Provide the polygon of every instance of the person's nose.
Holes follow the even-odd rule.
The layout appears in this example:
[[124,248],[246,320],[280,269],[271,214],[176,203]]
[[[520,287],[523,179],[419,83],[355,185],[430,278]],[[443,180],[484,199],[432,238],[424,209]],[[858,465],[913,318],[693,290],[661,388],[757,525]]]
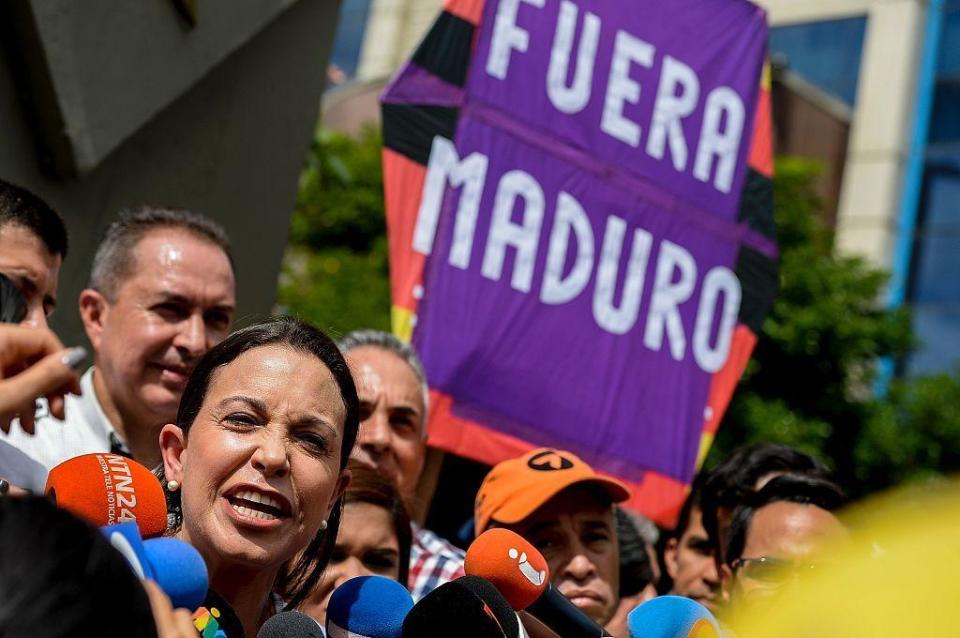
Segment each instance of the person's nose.
[[207,342],[206,325],[201,313],[197,312],[192,314],[179,325],[174,344],[179,350],[186,352],[191,359],[196,359],[203,355],[208,348]]
[[336,584],[337,587],[345,581],[358,576],[371,575],[371,572],[366,568],[361,560],[354,556],[349,556],[338,565],[338,576]]
[[47,317],[42,304],[32,304],[27,309],[27,311],[20,325],[33,328],[48,328]]
[[270,427],[262,427],[257,442],[257,446],[252,457],[252,462],[255,468],[268,478],[273,477],[283,477],[289,473],[289,460],[284,436]]
[[390,448],[391,430],[388,416],[385,409],[379,408],[370,414],[368,418],[361,423],[358,435],[358,442],[360,447],[372,457],[375,458],[385,453]]
[[595,576],[597,572],[596,567],[592,560],[582,551],[578,551],[566,564],[563,571],[565,575],[577,582],[586,582]]
[[705,583],[707,583],[710,587],[715,588],[719,586],[721,580],[719,572],[716,565],[716,561],[712,557],[708,560],[705,559],[702,577]]

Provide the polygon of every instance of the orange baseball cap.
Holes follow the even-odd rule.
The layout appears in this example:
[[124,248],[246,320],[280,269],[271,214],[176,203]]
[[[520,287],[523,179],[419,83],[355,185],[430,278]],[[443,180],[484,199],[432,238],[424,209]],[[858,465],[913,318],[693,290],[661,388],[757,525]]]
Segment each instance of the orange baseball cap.
[[561,491],[575,484],[587,483],[596,485],[608,493],[614,503],[625,501],[631,494],[624,484],[614,479],[598,475],[593,468],[572,453],[548,448],[538,448],[520,457],[499,463],[488,473],[480,487],[475,502],[475,530],[477,535],[483,532],[492,520],[508,524],[520,522]]

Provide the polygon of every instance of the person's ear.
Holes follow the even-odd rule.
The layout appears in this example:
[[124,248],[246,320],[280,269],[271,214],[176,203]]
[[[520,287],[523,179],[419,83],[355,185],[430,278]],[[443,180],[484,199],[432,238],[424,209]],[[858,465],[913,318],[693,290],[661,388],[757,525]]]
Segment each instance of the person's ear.
[[678,548],[678,538],[670,538],[666,543],[663,553],[663,559],[668,574],[672,580],[675,580],[678,570],[677,560]]
[[104,327],[109,315],[109,303],[102,293],[94,289],[87,288],[80,292],[79,303],[79,309],[85,332],[94,350],[99,350]]
[[351,470],[345,468],[341,473],[333,494],[329,503],[326,515],[326,519],[329,519],[334,507],[338,501],[344,494],[352,478]]
[[731,601],[735,580],[735,574],[728,564],[723,564],[720,569],[720,594],[722,603],[726,605]]
[[168,481],[174,480],[183,485],[183,466],[186,455],[186,440],[181,428],[172,424],[165,424],[162,429],[159,438],[159,442],[164,470],[164,475]]

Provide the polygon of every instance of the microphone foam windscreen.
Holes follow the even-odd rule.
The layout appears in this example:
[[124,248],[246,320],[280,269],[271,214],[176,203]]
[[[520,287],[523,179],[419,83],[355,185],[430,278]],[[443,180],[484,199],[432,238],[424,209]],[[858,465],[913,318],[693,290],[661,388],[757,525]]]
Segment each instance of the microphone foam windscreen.
[[549,571],[546,561],[540,552],[525,539],[514,532],[503,528],[493,528],[482,533],[471,545],[466,553],[465,570],[467,574],[483,578],[492,583],[515,610],[523,610],[540,597],[549,584]]
[[263,625],[257,634],[257,638],[324,638],[320,625],[312,618],[300,612],[294,611],[284,611],[269,618]]
[[143,542],[144,553],[153,573],[153,579],[165,594],[169,596],[174,607],[187,609],[192,612],[202,605],[208,589],[208,574],[206,565],[201,555],[192,545],[175,538],[155,538]]
[[144,539],[161,535],[165,532],[167,524],[167,512],[164,494],[158,479],[145,466],[122,456],[104,453],[95,453],[74,457],[56,466],[49,473],[44,493],[53,498],[58,505],[98,527],[133,521],[137,524]]
[[488,604],[470,588],[457,579],[446,583],[435,589],[422,599],[411,609],[403,623],[403,638],[448,638],[453,635],[459,638],[514,638],[515,635],[508,636]]
[[631,638],[719,638],[721,634],[716,620],[707,608],[695,601],[684,597],[668,595],[648,600],[635,608],[627,616],[629,634]]
[[130,522],[102,527],[101,531],[113,547],[123,555],[139,579],[154,579],[155,575],[153,571],[152,565],[148,559],[140,533],[139,529],[134,522]]
[[412,597],[406,589],[397,581],[381,576],[372,575],[355,577],[344,582],[333,592],[328,603],[326,625],[327,633],[330,638],[364,637],[369,638],[401,638],[403,622],[413,605]]

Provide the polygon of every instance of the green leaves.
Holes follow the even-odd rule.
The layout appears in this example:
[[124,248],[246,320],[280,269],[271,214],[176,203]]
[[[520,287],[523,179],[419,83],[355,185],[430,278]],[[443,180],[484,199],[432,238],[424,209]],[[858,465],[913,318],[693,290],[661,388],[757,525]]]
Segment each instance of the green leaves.
[[949,375],[896,382],[885,399],[872,394],[876,362],[880,357],[904,357],[914,345],[907,308],[892,312],[881,305],[887,276],[860,258],[834,255],[832,233],[820,221],[821,207],[811,187],[819,169],[815,163],[787,158],[777,160],[775,183],[776,222],[781,250],[780,293],[762,329],[756,351],[722,424],[708,467],[738,445],[758,441],[776,441],[798,447],[832,464],[840,480],[853,495],[859,495],[900,482],[960,468],[960,380]]
[[320,131],[312,144],[301,176],[296,208],[291,225],[290,240],[281,275],[278,296],[281,311],[301,316],[336,335],[358,328],[390,329],[390,294],[382,179],[380,135],[376,129],[368,128],[355,140],[340,134]]

